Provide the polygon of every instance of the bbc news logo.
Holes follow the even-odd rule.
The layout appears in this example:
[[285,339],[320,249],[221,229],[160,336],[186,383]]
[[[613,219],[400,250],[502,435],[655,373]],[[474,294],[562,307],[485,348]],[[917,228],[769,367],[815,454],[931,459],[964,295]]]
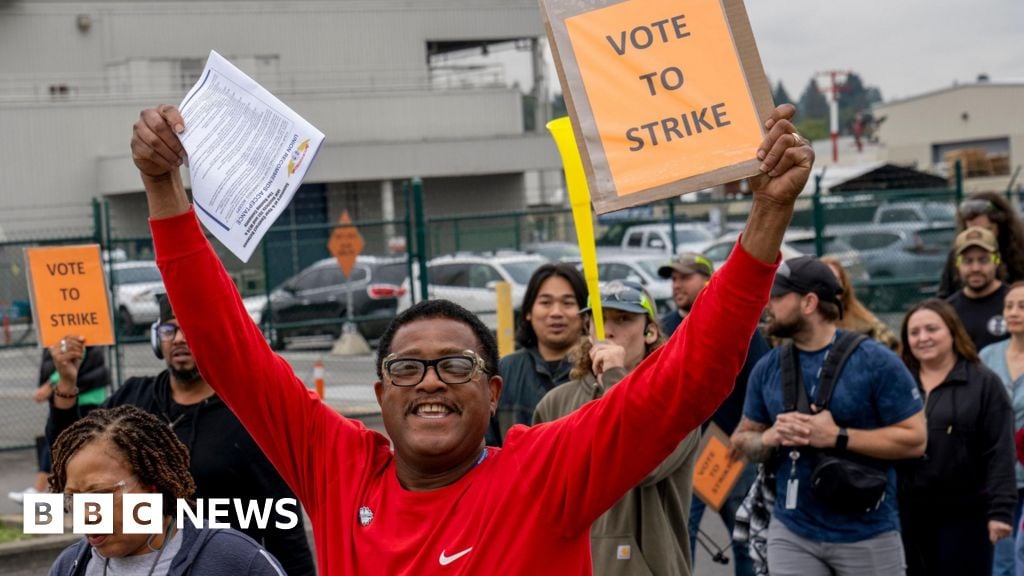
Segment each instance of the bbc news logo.
[[[65,530],[65,515],[70,514],[72,521],[72,534],[113,534],[115,509],[112,493],[85,493],[72,495],[69,511],[65,512],[65,494],[25,494],[23,506],[23,533],[28,534],[63,534]],[[197,500],[194,507],[187,501],[179,498],[176,502],[177,529],[182,530],[186,522],[191,522],[196,527],[202,527],[206,523],[212,528],[231,528],[233,524],[246,531],[251,525],[264,531],[271,523],[272,511],[280,518],[272,523],[274,528],[285,530],[298,525],[298,504],[295,498],[253,500],[241,499],[212,498]],[[158,534],[163,532],[164,500],[162,494],[142,493],[123,493],[121,503],[121,531],[125,534]]]

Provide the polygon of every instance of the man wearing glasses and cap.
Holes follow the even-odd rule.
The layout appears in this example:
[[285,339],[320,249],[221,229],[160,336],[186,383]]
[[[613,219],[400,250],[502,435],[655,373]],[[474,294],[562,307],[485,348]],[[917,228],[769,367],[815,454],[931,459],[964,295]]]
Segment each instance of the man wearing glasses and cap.
[[168,293],[205,377],[238,416],[305,505],[313,525],[322,576],[361,574],[591,574],[590,525],[678,448],[685,437],[711,415],[731,389],[768,296],[783,234],[792,216],[795,199],[806,183],[815,153],[792,127],[793,105],[779,106],[765,124],[766,137],[757,151],[760,174],[751,181],[753,197],[747,229],[727,263],[710,282],[701,301],[674,336],[598,400],[557,421],[533,427],[512,426],[501,449],[485,446],[484,435],[502,388],[494,337],[481,321],[459,305],[446,301],[421,301],[395,318],[380,340],[376,392],[388,438],[342,416],[311,395],[286,361],[272,352],[246,312],[233,283],[201,230],[178,171],[184,154],[178,135],[189,128],[173,105],[144,110],[135,125],[131,146],[146,192],[157,259]]
[[[100,408],[130,405],[140,408],[162,420],[188,449],[190,458],[189,468],[196,485],[195,498],[237,498],[254,503],[261,508],[266,499],[276,500],[295,496],[236,417],[201,375],[184,334],[179,325],[166,294],[157,294],[160,311],[159,320],[150,328],[153,353],[166,364],[166,369],[155,376],[129,377]],[[51,443],[66,429],[84,416],[75,384],[85,345],[83,338],[69,335],[51,349],[60,380],[55,389],[48,422],[47,437]],[[289,524],[290,520],[272,511],[266,529],[260,529],[253,523],[243,529],[234,513],[228,514],[228,521],[269,550],[291,576],[316,574],[300,510],[295,509],[299,521],[290,529],[278,529],[276,523]]]
[[[657,271],[662,278],[671,279],[673,298],[678,310],[670,311],[661,317],[661,326],[666,336],[671,336],[682,321],[690,312],[699,295],[714,273],[714,264],[702,255],[694,253],[682,253]],[[771,348],[759,330],[754,330],[743,367],[737,378],[732,392],[710,419],[729,437],[734,431],[741,419],[749,375],[756,364]],[[733,532],[736,513],[756,477],[756,467],[749,463],[743,470],[729,495],[718,512],[731,538]],[[738,576],[753,575],[753,567],[746,542],[732,542],[734,574]],[[706,507],[703,501],[695,495],[692,499],[688,525],[691,551],[695,548],[701,523]],[[701,429],[707,429],[707,421]]]
[[[690,575],[692,564],[690,544],[687,526],[692,492],[692,480],[700,433],[694,429],[665,460],[594,523],[591,529],[591,551],[595,576],[642,574],[669,575]],[[552,390],[539,403],[534,415],[534,425],[554,421],[573,412],[585,404],[602,396],[664,343],[657,321],[652,300],[641,285],[631,282],[609,282],[601,289],[600,302],[603,309],[606,340],[597,342],[590,305],[581,311],[589,337],[581,343],[570,381]]]
[[1010,287],[999,279],[1000,256],[995,236],[987,229],[980,227],[971,227],[960,233],[955,240],[956,262],[962,287],[946,299],[953,306],[977,350],[1010,337],[1003,314],[1004,302]]
[[[784,261],[777,272],[768,307],[769,334],[794,341],[771,351],[759,361],[750,376],[743,417],[731,441],[753,461],[763,462],[775,480],[775,503],[768,531],[768,570],[774,576],[836,575],[841,576],[897,576],[905,573],[892,460],[921,457],[926,447],[926,434],[922,402],[915,381],[901,360],[883,344],[836,328],[841,315],[840,285],[828,267],[812,255]],[[829,494],[812,489],[812,476],[823,450],[841,458],[870,464],[877,479],[871,504],[855,511],[845,510],[842,505],[853,500],[846,486]],[[823,374],[835,374],[832,397],[817,407]]]

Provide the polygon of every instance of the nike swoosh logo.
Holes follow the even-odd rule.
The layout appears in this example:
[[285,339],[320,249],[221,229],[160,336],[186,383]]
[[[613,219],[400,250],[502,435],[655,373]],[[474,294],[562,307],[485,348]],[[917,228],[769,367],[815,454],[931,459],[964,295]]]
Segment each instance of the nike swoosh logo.
[[459,559],[469,553],[473,548],[471,547],[450,556],[446,556],[444,549],[439,558],[439,562],[441,566],[446,566]]

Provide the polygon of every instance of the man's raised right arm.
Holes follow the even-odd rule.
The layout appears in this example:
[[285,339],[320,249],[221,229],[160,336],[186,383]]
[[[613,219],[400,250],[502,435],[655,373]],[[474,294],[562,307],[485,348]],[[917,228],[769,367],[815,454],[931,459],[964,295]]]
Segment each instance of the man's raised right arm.
[[[316,505],[314,485],[323,485],[322,473],[338,469],[322,461],[332,451],[318,449],[326,442],[343,451],[355,451],[373,441],[368,434],[355,433],[363,427],[341,417],[313,395],[295,375],[291,366],[270,350],[258,327],[252,322],[233,283],[202,232],[185,191],[179,171],[184,152],[178,136],[185,128],[184,121],[175,107],[164,105],[143,111],[135,125],[131,145],[133,158],[145,186],[156,255],[169,299],[203,376],[233,411],[283,477],[307,506]],[[354,453],[351,462],[361,461]]]

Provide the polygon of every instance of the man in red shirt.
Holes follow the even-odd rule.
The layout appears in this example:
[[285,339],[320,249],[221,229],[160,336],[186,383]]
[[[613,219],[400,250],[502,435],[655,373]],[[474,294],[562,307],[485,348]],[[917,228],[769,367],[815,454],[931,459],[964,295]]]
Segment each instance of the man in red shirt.
[[673,337],[602,398],[557,421],[530,428],[518,425],[509,430],[503,449],[485,447],[484,433],[502,390],[493,338],[474,315],[449,302],[423,301],[397,317],[381,341],[376,393],[391,443],[385,437],[337,414],[310,393],[284,360],[272,353],[246,312],[232,282],[200,229],[178,173],[184,153],[177,136],[188,128],[173,105],[143,110],[132,134],[133,158],[145,185],[156,252],[168,294],[203,375],[237,415],[304,504],[311,518],[321,574],[591,574],[589,525],[668,456],[688,433],[705,421],[728,394],[745,358],[747,345],[768,298],[782,237],[815,157],[808,143],[797,135],[790,121],[796,109],[787,104],[776,109],[766,124],[767,135],[758,152],[763,173],[751,181],[754,197],[746,232],[729,260],[705,289],[701,307],[692,312]]

